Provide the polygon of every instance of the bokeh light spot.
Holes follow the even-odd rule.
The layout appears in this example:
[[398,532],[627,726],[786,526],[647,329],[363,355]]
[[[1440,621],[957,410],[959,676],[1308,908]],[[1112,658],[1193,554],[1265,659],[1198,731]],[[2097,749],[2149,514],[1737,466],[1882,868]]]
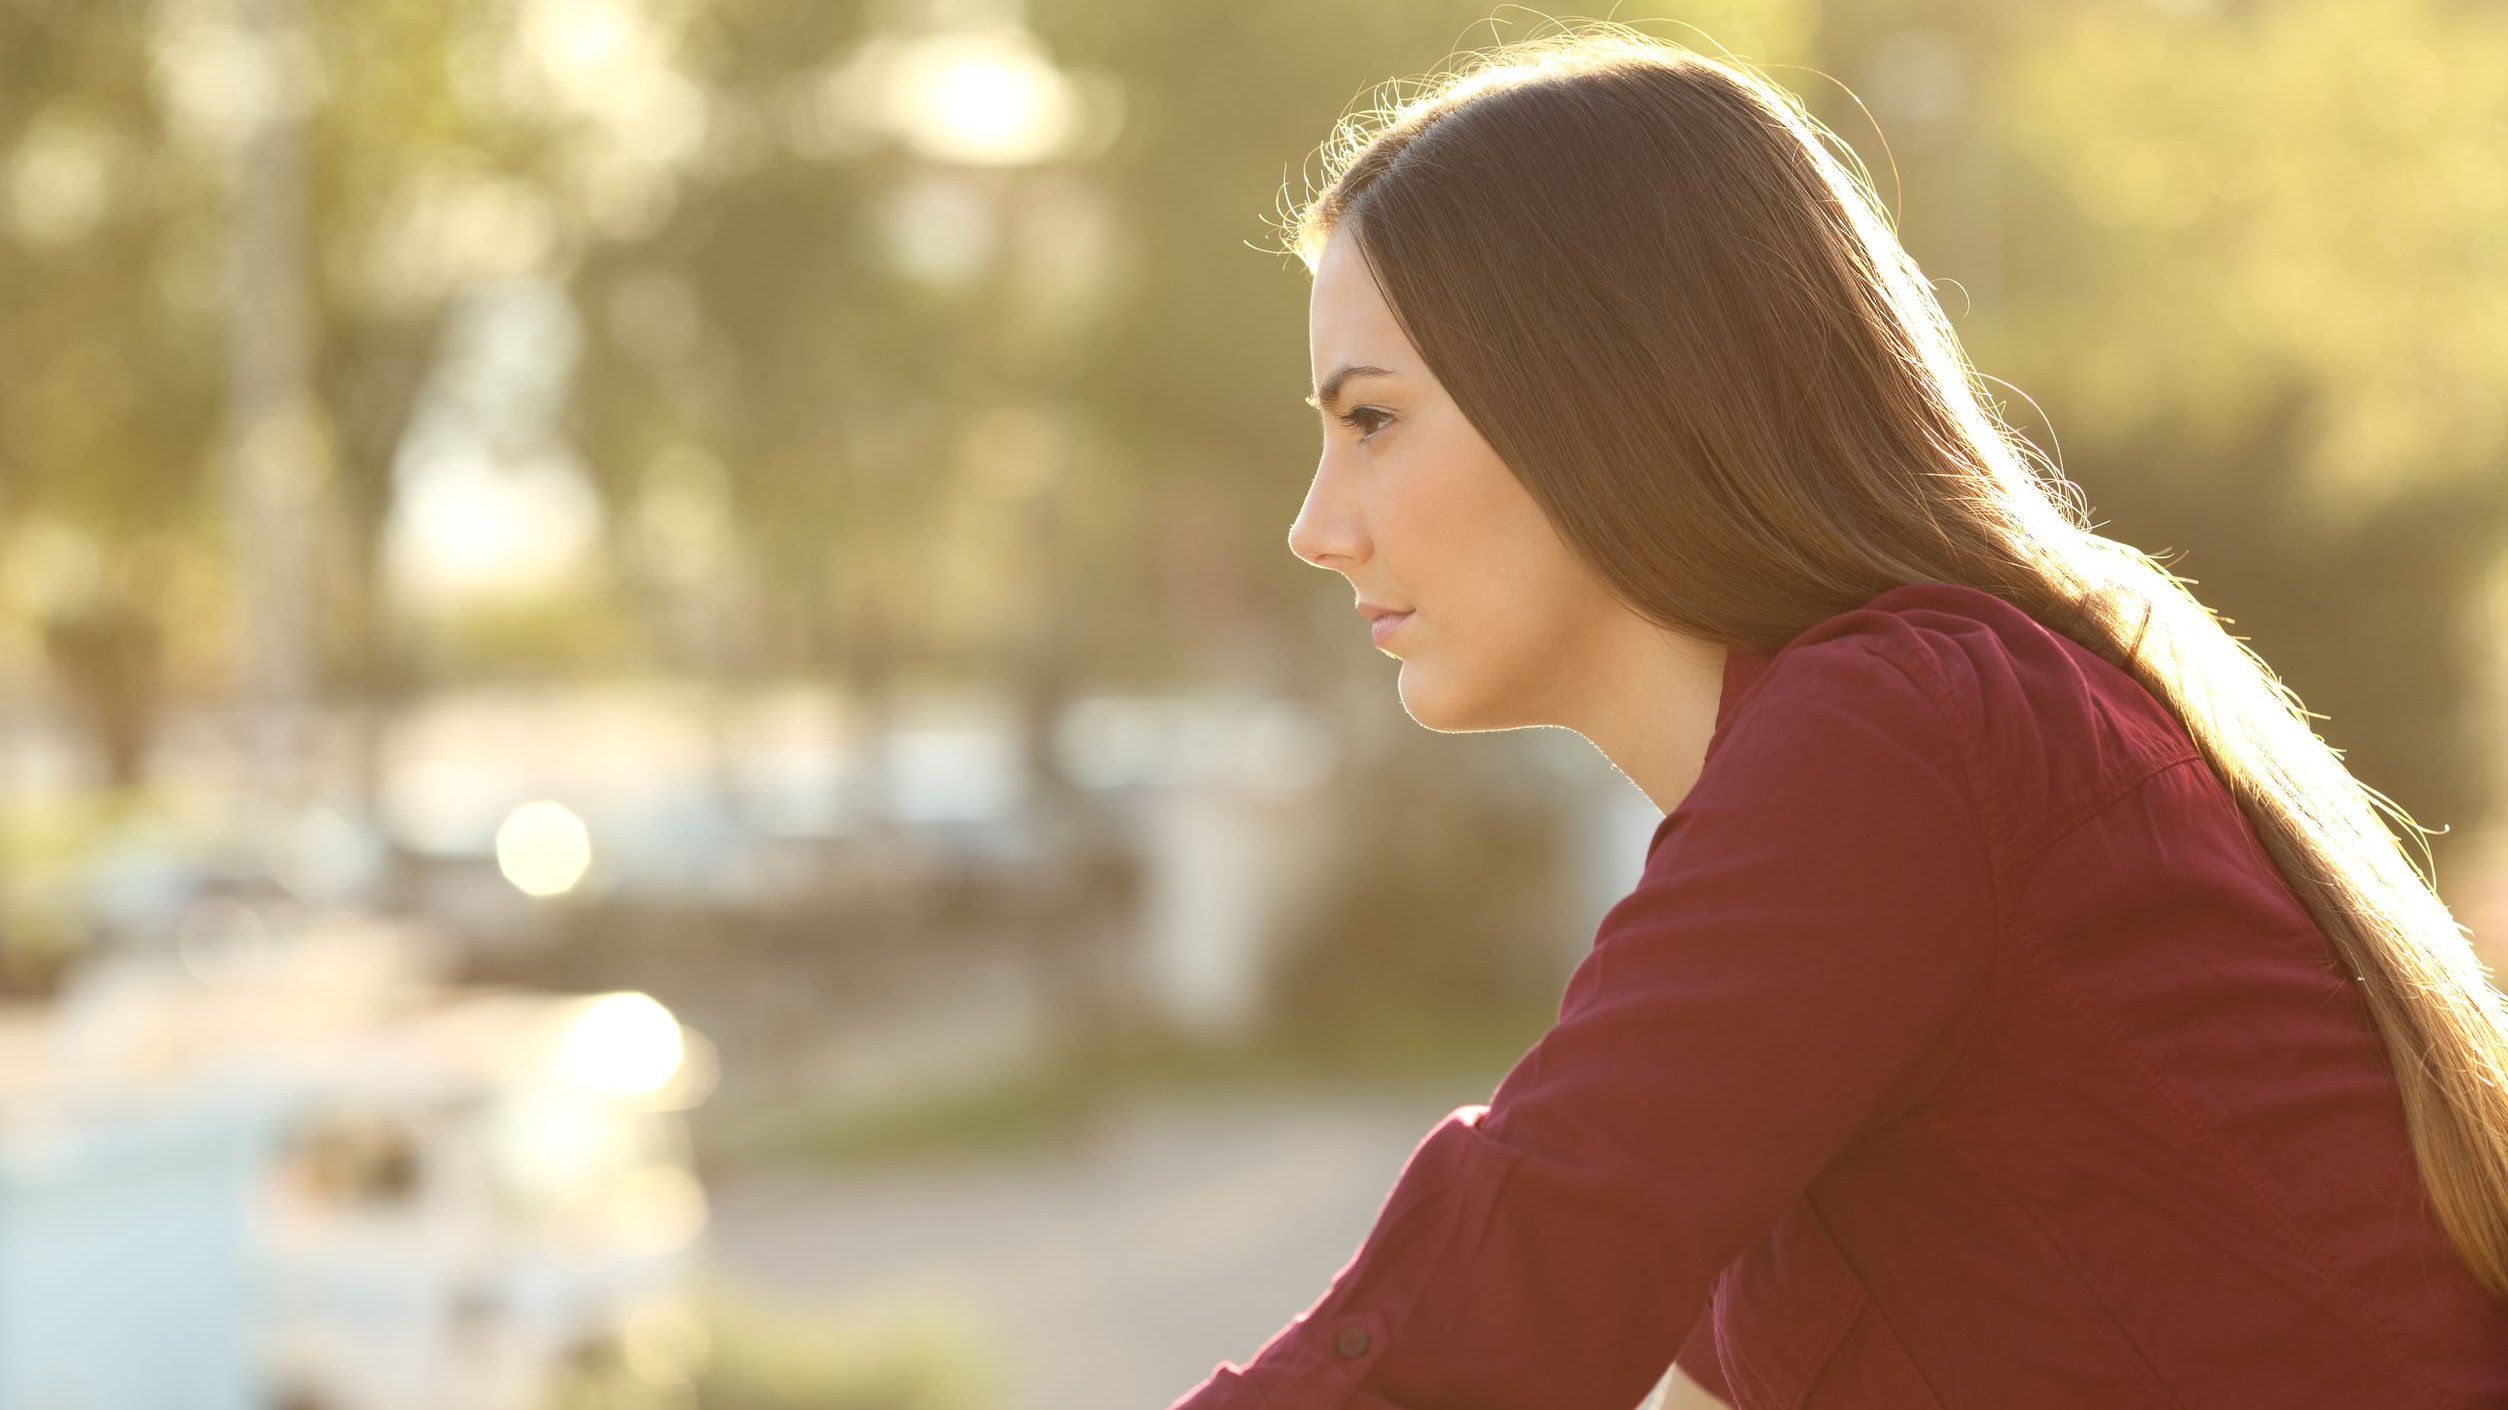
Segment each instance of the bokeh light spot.
[[499,869],[508,881],[528,895],[543,897],[562,894],[577,886],[590,867],[591,851],[588,831],[580,818],[561,803],[544,800],[522,805],[509,814],[496,833],[495,850]]
[[571,1083],[589,1090],[619,1095],[644,1095],[660,1090],[680,1070],[686,1050],[680,1027],[667,1008],[646,994],[630,991],[602,995],[586,1003],[565,1034],[559,1060],[561,1071]]

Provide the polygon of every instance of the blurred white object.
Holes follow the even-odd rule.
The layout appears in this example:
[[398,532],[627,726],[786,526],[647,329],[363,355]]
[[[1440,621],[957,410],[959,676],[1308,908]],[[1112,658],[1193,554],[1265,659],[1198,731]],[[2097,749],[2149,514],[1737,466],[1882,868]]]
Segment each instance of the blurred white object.
[[301,1405],[343,1410],[538,1410],[576,1359],[601,1352],[657,1383],[686,1376],[639,1328],[668,1322],[707,1216],[679,1113],[707,1095],[714,1050],[649,996],[466,991],[435,985],[408,937],[369,922],[319,915],[256,946],[247,964],[128,960],[83,972],[52,1010],[0,1015],[0,1410],[193,1410]]
[[[273,1108],[229,1094],[200,1093],[187,1100],[136,1100],[48,1114],[29,1124],[14,1110],[0,1130],[0,1408],[26,1410],[48,1407],[197,1407],[201,1410],[258,1410],[267,1403],[252,1340],[250,1302],[239,1294],[252,1280],[254,1255],[244,1217],[276,1122]],[[6,1020],[22,1035],[23,1015]]]
[[[1140,956],[1148,993],[1163,1018],[1183,1031],[1219,1039],[1240,1036],[1260,1024],[1271,966],[1325,878],[1332,830],[1317,821],[1337,759],[1335,742],[1317,721],[1284,701],[1218,699],[1174,710],[1165,738],[1127,762],[1142,774],[1137,840],[1146,865]],[[1085,728],[1070,743],[1085,748]]]

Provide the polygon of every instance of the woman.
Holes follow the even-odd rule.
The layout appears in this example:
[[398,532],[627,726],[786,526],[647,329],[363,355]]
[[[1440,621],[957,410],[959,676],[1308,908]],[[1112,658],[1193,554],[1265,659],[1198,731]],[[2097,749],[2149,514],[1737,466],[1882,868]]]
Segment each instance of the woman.
[[1549,1030],[1483,1104],[1452,1112],[1413,1151],[1368,1238],[1322,1296],[1244,1365],[1221,1365],[1176,1410],[1631,1410],[1659,1383],[1673,1406],[1962,1408],[2508,1406],[2508,1013],[2453,919],[2287,691],[2156,561],[2090,531],[2075,490],[2000,421],[1876,203],[1792,100],[1753,73],[1605,25],[1493,51],[1333,146],[1329,184],[1296,218],[1294,248],[1313,273],[1310,356],[1327,441],[1290,547],[1350,581],[1414,719],[1439,732],[1558,725],[1583,733],[1664,810],[1638,887],[1608,913]]

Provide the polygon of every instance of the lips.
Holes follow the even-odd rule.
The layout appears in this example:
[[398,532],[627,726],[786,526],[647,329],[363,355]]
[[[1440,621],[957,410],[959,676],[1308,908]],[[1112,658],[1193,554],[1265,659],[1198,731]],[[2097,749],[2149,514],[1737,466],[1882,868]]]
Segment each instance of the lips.
[[1383,611],[1371,615],[1370,628],[1371,640],[1380,646],[1412,616],[1411,611]]

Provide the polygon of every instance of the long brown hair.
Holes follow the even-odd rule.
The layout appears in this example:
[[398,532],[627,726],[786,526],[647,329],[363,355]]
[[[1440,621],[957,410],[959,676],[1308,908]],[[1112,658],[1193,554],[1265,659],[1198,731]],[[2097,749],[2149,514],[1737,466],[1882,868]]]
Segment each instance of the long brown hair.
[[2459,925],[2379,814],[2428,832],[2351,775],[2290,690],[2155,558],[2093,532],[2082,492],[2003,420],[1854,158],[1790,95],[1750,67],[1602,21],[1475,52],[1426,82],[1392,85],[1326,142],[1323,188],[1292,212],[1287,248],[1313,270],[1333,232],[1347,226],[1413,347],[1574,548],[1635,610],[1676,631],[1763,652],[1895,585],[1940,580],[1989,590],[2129,672],[2180,719],[2362,991],[2397,1072],[2416,1159],[2434,1215],[2481,1283],[2508,1299],[2508,1009]]

